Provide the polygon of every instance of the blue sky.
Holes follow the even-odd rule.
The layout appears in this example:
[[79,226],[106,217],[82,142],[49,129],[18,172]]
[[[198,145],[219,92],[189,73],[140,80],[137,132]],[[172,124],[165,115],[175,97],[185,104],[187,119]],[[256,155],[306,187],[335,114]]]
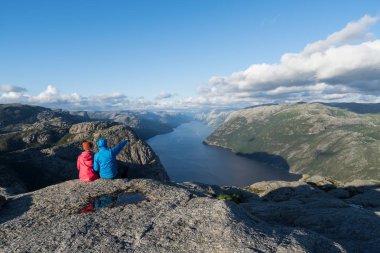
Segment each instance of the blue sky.
[[[345,27],[348,23],[357,21],[366,15],[375,18],[380,15],[380,1],[292,1],[204,0],[148,1],[46,0],[0,0],[0,83],[3,94],[16,91],[23,94],[22,99],[15,94],[7,95],[6,99],[0,97],[0,102],[17,101],[28,101],[25,97],[60,93],[56,106],[70,104],[70,96],[75,92],[77,103],[83,97],[92,97],[122,106],[130,106],[134,103],[149,106],[163,99],[168,105],[175,106],[176,102],[168,103],[168,99],[181,100],[180,104],[192,103],[221,105],[241,102],[252,103],[268,102],[259,93],[270,89],[256,89],[254,95],[241,93],[247,91],[243,84],[236,84],[235,79],[230,77],[233,73],[248,70],[252,64],[278,64],[285,53],[300,53],[308,44],[324,39]],[[376,35],[380,35],[380,25],[375,21],[368,21],[364,28],[373,34],[358,39],[359,42],[376,40]],[[321,79],[316,83],[301,83],[314,91],[313,85],[336,92],[334,85],[346,85]],[[209,97],[226,96],[229,91],[234,99],[222,98],[204,102]],[[305,90],[303,94],[292,92],[291,96],[296,100],[305,98]],[[271,98],[272,100],[288,102],[289,95]],[[276,79],[277,85],[269,85],[275,94],[282,81]],[[215,76],[224,78],[222,84],[214,81]],[[41,104],[53,103],[55,98],[51,97]],[[361,91],[356,93],[369,97],[369,93]],[[286,85],[286,87],[298,87],[299,83]],[[367,68],[377,68],[377,61]],[[379,82],[371,83],[375,90]],[[211,92],[203,93],[206,89],[215,89]],[[349,96],[352,101],[359,97]],[[83,106],[90,106],[88,100]],[[239,94],[235,93],[238,85]],[[358,41],[348,41],[352,44]]]

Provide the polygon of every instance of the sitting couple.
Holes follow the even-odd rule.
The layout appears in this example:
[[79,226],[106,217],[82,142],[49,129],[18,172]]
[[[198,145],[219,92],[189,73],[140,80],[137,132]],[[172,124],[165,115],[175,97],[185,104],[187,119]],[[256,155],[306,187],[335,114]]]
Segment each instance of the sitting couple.
[[84,151],[78,156],[77,163],[77,167],[79,171],[79,177],[80,181],[84,181],[89,182],[94,181],[99,178],[112,179],[121,177],[121,171],[118,171],[116,157],[128,142],[127,140],[122,141],[116,146],[112,148],[108,149],[106,139],[98,139],[97,144],[99,150],[95,155],[93,151],[92,153],[93,144],[87,141],[83,141],[82,146]]

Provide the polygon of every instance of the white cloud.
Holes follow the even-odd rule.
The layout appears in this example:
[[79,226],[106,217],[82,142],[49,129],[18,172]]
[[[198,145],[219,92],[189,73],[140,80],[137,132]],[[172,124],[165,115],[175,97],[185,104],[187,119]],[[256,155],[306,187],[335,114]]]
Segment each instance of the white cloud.
[[359,20],[355,22],[351,22],[346,25],[341,31],[335,32],[328,36],[325,40],[321,40],[310,44],[305,47],[304,52],[306,54],[311,54],[315,52],[320,52],[325,50],[334,45],[346,44],[364,39],[371,39],[375,36],[372,33],[368,32],[368,27],[373,24],[377,22],[379,18],[377,17],[373,17],[366,15]]
[[21,93],[17,92],[10,91],[12,92],[8,92],[1,94],[0,95],[0,102],[8,103],[17,102],[23,102],[25,100],[25,96]]
[[[22,92],[14,92],[13,89],[4,89],[0,90],[0,103],[23,103],[44,106],[54,108],[59,108],[75,110],[115,110],[136,109],[140,110],[147,109],[165,109],[176,108],[177,106],[188,107],[187,102],[181,100],[173,101],[168,99],[164,99],[161,101],[150,101],[145,99],[144,97],[130,98],[120,92],[116,92],[108,94],[101,94],[94,96],[85,97],[76,93],[66,94],[60,92],[55,86],[49,85],[45,90],[36,95],[26,94]],[[19,87],[20,91],[25,89]]]
[[282,103],[302,101],[341,102],[380,102],[380,40],[376,39],[374,34],[369,32],[369,27],[377,22],[380,18],[367,15],[356,21],[348,23],[343,29],[328,36],[324,39],[308,44],[301,52],[283,54],[278,64],[254,64],[244,70],[233,73],[228,76],[215,76],[210,78],[208,86],[197,88],[198,96],[178,99],[176,95],[166,92],[162,92],[152,101],[148,100],[143,97],[131,98],[118,92],[87,97],[76,93],[68,94],[63,94],[55,86],[48,86],[46,90],[36,95],[28,94],[25,88],[9,85],[0,85],[0,103],[19,102],[59,108],[86,110],[152,109],[179,109],[209,107],[240,107],[265,103]]
[[[380,18],[366,15],[357,21],[348,23],[343,29],[330,35],[326,39],[308,44],[300,53],[285,53],[278,64],[254,64],[245,70],[233,73],[229,76],[214,76],[209,79],[209,86],[199,88],[198,93],[202,96],[219,99],[226,98],[231,104],[237,101],[252,103],[259,101],[271,102],[277,98],[281,97],[283,101],[295,98],[300,99],[308,98],[309,99],[352,98],[352,96],[335,94],[344,94],[351,93],[380,95],[380,40],[376,40],[374,35],[368,31],[369,26],[375,24]],[[286,94],[292,97],[287,98]]]
[[76,93],[68,94],[64,94],[60,93],[58,89],[52,85],[48,85],[47,89],[44,91],[35,96],[31,95],[26,95],[27,101],[30,103],[41,105],[51,106],[56,107],[62,106],[63,107],[70,107],[70,105],[76,105],[80,104],[83,100],[83,99],[80,95]]

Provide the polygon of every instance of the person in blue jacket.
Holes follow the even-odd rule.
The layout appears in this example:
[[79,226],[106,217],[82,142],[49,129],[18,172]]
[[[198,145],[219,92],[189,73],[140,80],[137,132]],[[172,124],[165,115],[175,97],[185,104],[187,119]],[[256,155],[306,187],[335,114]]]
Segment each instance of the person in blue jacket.
[[114,147],[109,149],[107,145],[107,140],[105,139],[99,139],[97,142],[98,149],[99,149],[98,153],[95,154],[94,158],[94,162],[93,171],[98,172],[101,178],[112,179],[117,177],[118,175],[118,171],[116,157],[118,155],[128,142],[129,141],[125,140],[121,141],[118,145]]

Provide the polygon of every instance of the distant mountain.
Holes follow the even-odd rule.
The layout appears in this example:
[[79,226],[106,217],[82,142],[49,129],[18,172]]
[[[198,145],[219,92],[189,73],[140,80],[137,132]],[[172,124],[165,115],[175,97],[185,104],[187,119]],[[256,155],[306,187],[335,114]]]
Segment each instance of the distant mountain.
[[289,168],[293,172],[305,174],[330,176],[339,180],[346,181],[359,178],[364,179],[380,179],[380,114],[358,114],[342,109],[319,104],[296,104],[292,105],[274,105],[242,110],[230,114],[224,123],[218,128],[204,141],[208,144],[229,148],[234,152],[284,168]]
[[222,124],[231,112],[234,112],[231,110],[222,110],[214,109],[208,112],[204,112],[196,114],[195,118],[198,120],[205,122],[207,125],[213,128],[216,128]]
[[193,118],[189,115],[177,112],[160,112],[124,111],[116,112],[94,111],[89,111],[87,112],[71,112],[71,114],[76,115],[86,115],[92,120],[110,121],[122,123],[127,125],[133,129],[144,141],[154,136],[171,132],[176,127],[184,123],[188,122]]
[[362,114],[369,113],[380,113],[380,103],[320,103],[329,106],[335,107],[348,110],[353,112]]
[[57,142],[64,136],[73,124],[90,120],[87,116],[71,115],[69,112],[60,110],[54,110],[42,107],[17,104],[0,104],[0,152],[7,152],[20,149],[34,147],[39,149]]

